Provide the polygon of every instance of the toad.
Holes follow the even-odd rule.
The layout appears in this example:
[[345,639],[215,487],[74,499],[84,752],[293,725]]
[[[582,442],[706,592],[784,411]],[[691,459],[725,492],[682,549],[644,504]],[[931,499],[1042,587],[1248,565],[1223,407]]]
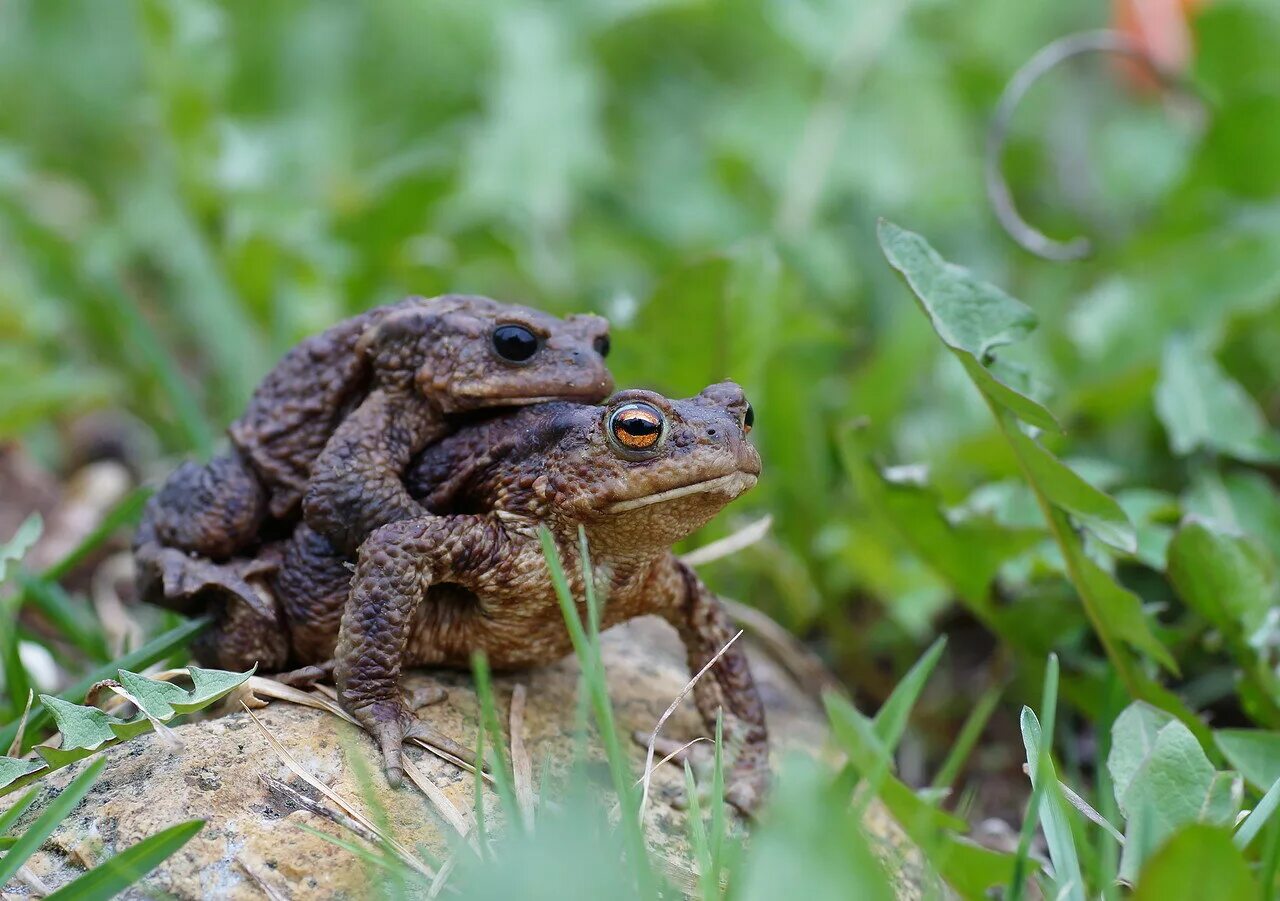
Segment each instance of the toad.
[[[572,650],[538,534],[544,526],[553,537],[582,616],[584,584],[579,528],[588,540],[590,575],[599,598],[601,629],[640,615],[655,613],[674,625],[686,647],[691,672],[700,671],[735,633],[720,602],[670,549],[757,482],[760,456],[747,440],[754,416],[740,387],[728,382],[711,386],[694,398],[676,401],[641,389],[618,393],[604,406],[551,402],[473,424],[427,449],[410,468],[406,485],[433,513],[380,527],[362,545],[341,620],[335,671],[341,704],[371,732],[381,748],[389,782],[402,780],[402,740],[431,732],[400,695],[401,667],[421,665],[469,667],[473,652],[482,651],[497,670],[551,664]],[[762,706],[741,647],[732,644],[694,688],[697,706],[709,725],[722,713],[726,741],[739,749],[727,786],[727,799],[744,812],[755,809],[767,784],[767,739]],[[330,610],[315,615],[332,619],[334,592],[328,592]]]
[[283,665],[288,652],[278,613],[260,582],[279,562],[256,548],[274,533],[292,529],[302,507],[312,532],[292,547],[296,554],[319,555],[316,568],[350,556],[375,527],[425,512],[406,492],[402,476],[411,456],[447,432],[455,415],[480,409],[530,404],[552,398],[596,402],[613,390],[604,358],[610,348],[606,320],[592,315],[558,317],[476,296],[450,295],[431,299],[415,297],[350,318],[292,348],[257,388],[244,415],[229,428],[233,449],[203,466],[190,462],[177,469],[149,504],[135,542],[140,597],[187,613],[204,612],[212,599],[219,607],[215,634],[204,639],[205,657],[231,669],[248,660],[272,669]]
[[597,316],[575,315],[562,320],[545,313],[476,296],[450,295],[429,299],[414,297],[355,316],[293,347],[257,387],[244,415],[229,427],[232,449],[204,466],[187,462],[172,475],[151,503],[141,541],[154,537],[161,545],[223,560],[259,542],[265,519],[289,520],[302,504],[309,524],[338,548],[350,554],[374,527],[423,512],[405,491],[402,474],[412,456],[448,431],[447,416],[471,410],[527,404],[550,399],[598,402],[612,391],[612,379],[603,361],[609,347],[607,321]]

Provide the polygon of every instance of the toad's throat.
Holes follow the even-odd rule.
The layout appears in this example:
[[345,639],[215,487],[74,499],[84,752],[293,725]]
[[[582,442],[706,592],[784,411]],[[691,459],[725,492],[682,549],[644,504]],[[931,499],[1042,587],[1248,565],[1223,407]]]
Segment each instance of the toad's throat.
[[723,490],[732,493],[734,497],[743,493],[755,484],[757,477],[750,473],[738,471],[722,476],[685,485],[637,498],[619,501],[612,504],[605,508],[608,513],[620,513],[697,494]]

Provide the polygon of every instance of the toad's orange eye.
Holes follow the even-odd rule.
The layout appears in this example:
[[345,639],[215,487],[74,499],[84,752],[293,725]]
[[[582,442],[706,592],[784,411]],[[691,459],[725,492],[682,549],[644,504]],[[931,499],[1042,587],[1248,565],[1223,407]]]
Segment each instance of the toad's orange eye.
[[633,403],[621,407],[612,414],[609,421],[609,426],[612,436],[622,448],[630,450],[645,450],[653,448],[660,440],[664,425],[663,414],[656,408],[646,403]]

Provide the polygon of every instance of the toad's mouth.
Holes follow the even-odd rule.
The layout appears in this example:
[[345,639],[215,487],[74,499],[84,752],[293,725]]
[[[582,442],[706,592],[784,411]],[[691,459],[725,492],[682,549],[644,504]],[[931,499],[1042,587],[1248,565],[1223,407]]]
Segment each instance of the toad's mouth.
[[598,389],[583,389],[579,391],[564,390],[554,395],[518,396],[479,398],[469,398],[475,407],[482,408],[507,407],[516,407],[555,402],[572,402],[579,401],[591,403],[598,400],[603,396]]
[[725,475],[701,481],[636,498],[618,501],[608,505],[605,510],[608,514],[621,513],[697,494],[721,491],[736,497],[753,487],[758,479],[757,475],[743,471],[736,471]]

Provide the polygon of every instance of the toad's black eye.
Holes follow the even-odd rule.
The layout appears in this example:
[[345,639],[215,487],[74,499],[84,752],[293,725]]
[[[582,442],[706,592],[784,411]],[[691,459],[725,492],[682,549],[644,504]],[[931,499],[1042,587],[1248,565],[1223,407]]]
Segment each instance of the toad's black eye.
[[753,428],[755,420],[754,408],[748,402],[743,420],[743,430],[744,434],[749,433]]
[[499,356],[508,361],[518,363],[525,362],[532,358],[539,348],[539,342],[536,336],[528,329],[522,326],[509,324],[496,327],[492,335],[493,347]]
[[625,450],[645,450],[653,448],[660,441],[665,421],[663,415],[657,408],[645,403],[633,403],[622,406],[611,415],[609,421],[609,430],[614,440]]
[[594,350],[602,357],[607,357],[611,348],[611,342],[608,334],[604,334],[596,338],[593,343]]

